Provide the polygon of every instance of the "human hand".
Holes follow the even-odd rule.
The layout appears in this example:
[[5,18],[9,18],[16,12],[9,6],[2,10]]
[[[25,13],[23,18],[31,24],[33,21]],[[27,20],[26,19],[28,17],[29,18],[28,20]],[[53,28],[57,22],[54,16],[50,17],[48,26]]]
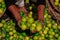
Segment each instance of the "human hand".
[[43,28],[44,26],[44,20],[39,20],[37,21],[41,22]]
[[20,24],[21,20],[20,19],[17,23],[17,24],[20,28]]

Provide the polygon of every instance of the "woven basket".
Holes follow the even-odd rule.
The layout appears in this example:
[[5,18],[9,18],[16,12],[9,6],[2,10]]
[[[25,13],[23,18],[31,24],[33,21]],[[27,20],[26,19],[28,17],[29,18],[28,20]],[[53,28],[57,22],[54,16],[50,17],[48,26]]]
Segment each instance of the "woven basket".
[[60,21],[60,10],[58,10],[56,6],[54,4],[54,0],[46,0],[46,4],[48,5],[48,11],[51,16],[55,19],[57,19],[57,22]]

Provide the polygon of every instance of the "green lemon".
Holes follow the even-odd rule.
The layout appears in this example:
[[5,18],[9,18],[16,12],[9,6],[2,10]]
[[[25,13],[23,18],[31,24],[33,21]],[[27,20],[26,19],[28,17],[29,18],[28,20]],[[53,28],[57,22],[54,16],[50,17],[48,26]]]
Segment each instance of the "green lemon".
[[6,23],[6,21],[4,20],[2,20],[1,23]]
[[16,30],[13,30],[13,33],[16,33]]
[[2,32],[2,37],[5,37],[7,35],[3,33]]
[[42,33],[47,34],[47,30],[43,30],[45,31]]
[[42,32],[41,36],[44,37],[45,36]]
[[26,35],[25,40],[29,40],[29,37],[27,36]]
[[34,27],[36,27],[36,24],[34,23],[31,25]]
[[23,31],[22,36],[26,36],[26,33],[24,32]]
[[14,34],[13,37],[17,37],[17,34]]
[[24,1],[27,3],[29,3],[29,0]]
[[51,19],[51,15],[48,14],[47,18],[48,16],[48,19]]
[[49,35],[49,38],[53,38],[53,36],[51,35]]
[[10,40],[14,39],[13,38],[13,36],[10,36]]
[[33,37],[34,40],[38,40],[38,37],[36,36]]
[[59,35],[57,34],[55,34],[55,36],[57,39]]
[[41,36],[40,38],[39,36],[39,40],[42,40]]
[[6,31],[6,28],[3,27],[2,30],[5,31]]
[[43,34],[42,30],[41,32],[40,30],[39,34]]
[[31,7],[30,5],[29,10],[32,10],[32,6]]
[[26,22],[27,18],[26,20],[26,17],[23,17],[22,20],[24,22]]
[[21,28],[22,30],[26,30],[27,28],[27,26],[26,25],[22,25]]
[[48,36],[50,35],[46,34],[46,38],[50,37]]
[[5,2],[2,0],[0,0],[0,3]]
[[29,18],[28,21],[29,23],[33,23],[34,21],[34,19],[33,18]]
[[36,31],[40,31],[42,28],[43,27],[37,26],[36,27]]
[[13,31],[13,28],[8,29],[11,31]]
[[55,35],[54,31],[53,33],[52,31],[51,35]]
[[30,27],[30,31],[34,31],[35,29],[35,27]]
[[6,32],[9,32],[11,30],[7,29],[6,28]]
[[52,24],[50,23],[46,25],[48,26],[47,27],[51,28]]
[[32,15],[33,13],[31,10],[29,14]]
[[4,9],[0,8],[0,14],[3,14],[3,10]]
[[3,1],[2,6],[2,8],[5,8],[5,3]]
[[3,25],[2,22],[1,24],[0,22],[0,29]]
[[60,40],[60,36],[59,35],[58,40]]
[[39,36],[41,34],[37,33],[33,36]]
[[31,24],[27,22],[26,21],[26,25],[29,29],[30,28]]
[[59,0],[55,0],[55,5],[58,5],[59,4]]
[[20,26],[24,25],[26,23],[22,21],[20,22]]
[[21,35],[18,37],[21,39],[23,39],[23,36]]
[[48,31],[50,29],[47,27],[45,27],[45,30]]
[[9,35],[13,35],[13,32],[9,32]]
[[11,37],[10,36],[7,32],[6,37],[7,38]]
[[20,16],[24,17],[25,15],[23,11],[20,11]]
[[16,40],[18,39],[14,37],[12,40]]
[[7,27],[9,30],[11,26],[7,26]]
[[58,25],[58,29],[60,29],[60,25]]
[[56,21],[52,20],[51,23],[54,24],[55,22]]
[[29,40],[33,40],[31,37]]
[[31,18],[33,13],[31,10],[28,15],[28,16],[31,15]]

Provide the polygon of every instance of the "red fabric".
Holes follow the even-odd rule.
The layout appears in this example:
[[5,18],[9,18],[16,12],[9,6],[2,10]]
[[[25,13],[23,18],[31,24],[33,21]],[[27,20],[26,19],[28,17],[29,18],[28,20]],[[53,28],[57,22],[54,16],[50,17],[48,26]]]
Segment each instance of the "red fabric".
[[44,5],[39,5],[38,8],[38,20],[44,20]]
[[44,5],[39,5],[38,8],[38,20],[42,23],[42,27],[44,27],[44,7],[45,9]]

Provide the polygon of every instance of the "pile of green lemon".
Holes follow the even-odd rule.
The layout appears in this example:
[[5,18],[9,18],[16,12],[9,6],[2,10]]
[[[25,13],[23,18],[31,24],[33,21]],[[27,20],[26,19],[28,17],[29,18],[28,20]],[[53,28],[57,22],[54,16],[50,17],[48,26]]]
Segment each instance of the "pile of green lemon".
[[55,0],[54,4],[56,5],[54,6],[58,6],[57,7],[60,11],[60,0]]
[[28,14],[28,16],[22,15],[24,14],[21,10],[20,14],[22,17],[22,19],[20,23],[20,26],[22,30],[30,29],[31,32],[35,31],[33,30],[40,31],[42,29],[42,25],[41,24],[38,20],[36,22],[32,16],[32,12],[33,13],[31,10]]
[[[22,21],[21,21],[21,24],[20,24],[21,26],[20,26],[22,30],[30,29],[32,31],[36,30],[37,32],[36,33],[30,36],[27,35],[26,32],[23,31],[22,33],[17,32],[17,30],[15,29],[16,27],[15,27],[15,22],[12,21],[11,19],[10,21],[7,22],[5,20],[3,20],[0,22],[0,40],[60,40],[60,25],[57,25],[57,23],[54,20],[51,19],[51,16],[48,13],[47,9],[46,8],[44,13],[44,20],[45,22],[44,22],[44,27],[41,27],[41,23],[38,22],[38,21],[35,21],[33,22],[33,20],[32,21],[30,20],[31,16],[28,15],[29,18],[25,18],[25,16],[24,17],[22,17]],[[26,20],[26,19],[28,19]],[[27,23],[27,22],[29,22]],[[37,25],[39,25],[37,26]],[[34,28],[34,27],[36,27]],[[30,20],[30,21],[29,20]],[[29,34],[29,33],[28,34]]]
[[0,0],[0,14],[4,14],[3,13],[6,7],[5,4],[4,0]]
[[[55,22],[56,21],[51,19],[51,15],[48,13],[47,8],[45,8],[44,15],[44,26],[43,28],[41,24],[37,19],[36,22],[32,16],[33,12],[31,11],[27,14],[29,15],[27,17],[22,10],[20,13],[20,14],[22,17],[20,24],[20,28],[24,31],[20,33],[16,30],[17,27],[14,21],[11,20],[7,22],[5,20],[1,20],[0,25],[0,40],[60,40],[60,25],[56,25],[58,24]],[[36,33],[30,36],[28,36],[24,30],[25,30],[28,29],[30,30],[30,32],[36,31]],[[31,9],[32,11],[32,7],[30,7],[30,11]],[[29,32],[28,34],[30,34]],[[16,26],[16,27],[15,28],[15,26]]]

